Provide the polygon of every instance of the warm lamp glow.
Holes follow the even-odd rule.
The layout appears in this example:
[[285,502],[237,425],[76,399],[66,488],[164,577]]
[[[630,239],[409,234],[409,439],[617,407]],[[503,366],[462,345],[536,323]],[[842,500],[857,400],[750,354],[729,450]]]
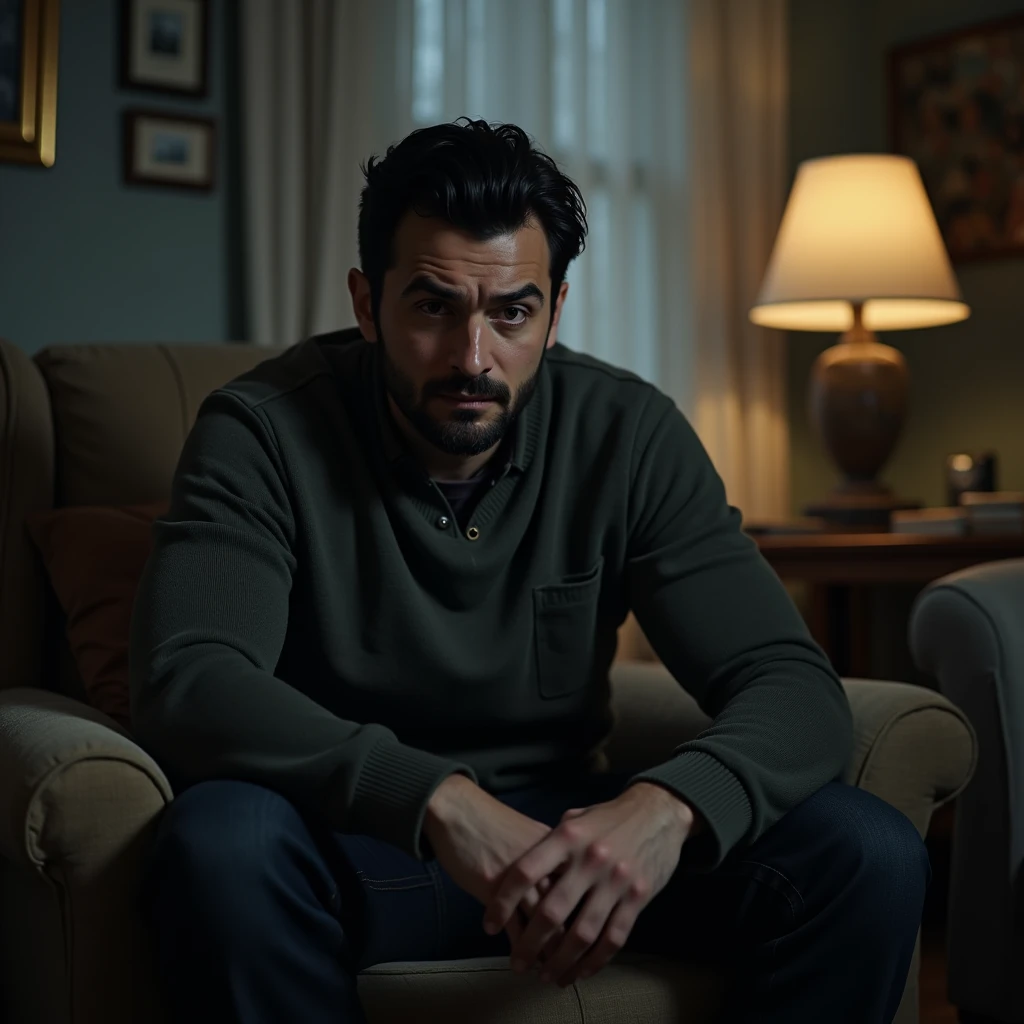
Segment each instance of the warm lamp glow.
[[916,164],[906,157],[887,155],[851,155],[812,160],[801,163],[792,189],[756,305],[750,312],[751,321],[763,326],[799,330],[845,331],[853,325],[852,303],[863,303],[863,326],[870,331],[936,326],[966,319],[970,310],[963,301]]

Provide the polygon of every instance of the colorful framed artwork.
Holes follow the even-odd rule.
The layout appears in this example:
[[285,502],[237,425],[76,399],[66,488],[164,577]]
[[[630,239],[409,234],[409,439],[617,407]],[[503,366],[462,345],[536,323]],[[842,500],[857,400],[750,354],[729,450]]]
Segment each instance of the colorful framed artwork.
[[205,96],[208,90],[209,0],[122,0],[121,83],[123,88],[154,91],[199,97]]
[[187,117],[152,111],[129,110],[123,113],[124,153],[124,176],[127,184],[183,188],[210,192],[214,186],[214,170],[216,150],[215,124],[211,118]]
[[1017,15],[896,48],[889,54],[890,140],[893,151],[912,157],[918,165],[951,257],[954,261],[1024,255],[1024,15]]
[[0,161],[7,161],[52,166],[55,160],[56,116],[59,27],[59,0],[0,0]]

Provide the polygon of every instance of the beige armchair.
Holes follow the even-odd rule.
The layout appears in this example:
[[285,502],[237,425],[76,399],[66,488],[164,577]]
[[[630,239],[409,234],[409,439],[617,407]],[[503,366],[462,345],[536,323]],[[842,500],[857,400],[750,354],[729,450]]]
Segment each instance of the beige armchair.
[[[204,395],[271,353],[238,345],[92,345],[52,347],[32,359],[11,344],[0,341],[0,991],[0,1018],[25,1024],[152,1024],[165,1018],[137,903],[140,863],[157,818],[173,795],[164,774],[123,728],[86,704],[37,558],[24,527],[27,516],[56,506],[150,502],[166,497],[178,452]],[[381,965],[362,973],[359,986],[372,1023],[454,1019],[485,1024],[642,1020],[647,1024],[714,1020],[720,978],[657,958],[622,956],[605,971],[564,991],[512,975],[501,960]],[[962,713],[936,692],[897,683],[846,681],[854,714],[857,743],[845,777],[903,810],[923,835],[935,807],[956,795],[970,779],[975,757],[973,734]],[[607,750],[612,767],[629,771],[660,759],[707,720],[658,663],[635,660],[643,641],[627,627],[612,678],[618,723]],[[916,962],[897,1019],[902,1024],[917,1021]]]

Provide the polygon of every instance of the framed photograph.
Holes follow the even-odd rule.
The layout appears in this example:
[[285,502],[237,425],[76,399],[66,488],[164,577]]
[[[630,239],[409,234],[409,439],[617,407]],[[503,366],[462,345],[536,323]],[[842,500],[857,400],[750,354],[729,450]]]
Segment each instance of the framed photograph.
[[123,88],[138,89],[201,97],[208,92],[208,70],[209,0],[122,0],[121,84]]
[[56,112],[59,27],[59,0],[0,0],[0,161],[7,161],[52,166],[55,158]]
[[1024,254],[1024,14],[894,48],[889,54],[890,140],[893,151],[912,157],[918,164],[951,258],[956,261]]
[[216,145],[214,120],[207,118],[175,116],[160,112],[128,110],[124,112],[124,180],[130,184],[179,187],[208,192],[213,190]]

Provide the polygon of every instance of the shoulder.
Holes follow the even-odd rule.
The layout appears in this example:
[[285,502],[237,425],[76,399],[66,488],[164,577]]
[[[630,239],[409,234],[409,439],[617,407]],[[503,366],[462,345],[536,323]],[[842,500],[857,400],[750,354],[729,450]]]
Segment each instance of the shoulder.
[[330,359],[343,361],[357,361],[366,345],[357,327],[324,334],[312,336],[277,354],[269,356],[250,370],[221,386],[214,394],[229,395],[253,411],[262,410],[269,413],[274,406],[289,398],[301,401],[305,399],[308,391],[320,381],[334,375]]
[[622,428],[629,424],[638,434],[649,432],[658,421],[676,407],[674,401],[653,384],[630,371],[599,359],[570,349],[558,343],[549,350],[546,360],[552,387],[554,405],[562,417],[582,421],[595,428],[599,426]]

